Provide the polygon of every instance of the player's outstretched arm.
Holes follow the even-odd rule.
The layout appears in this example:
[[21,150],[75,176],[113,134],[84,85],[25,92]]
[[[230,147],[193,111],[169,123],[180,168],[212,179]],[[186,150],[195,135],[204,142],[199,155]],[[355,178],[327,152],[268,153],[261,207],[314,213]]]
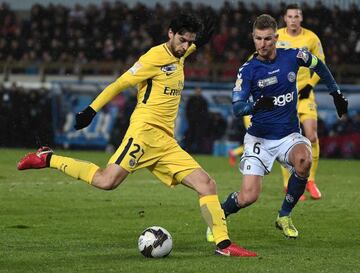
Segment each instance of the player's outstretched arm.
[[338,90],[330,92],[330,94],[333,98],[334,102],[337,112],[338,116],[340,117],[348,112],[348,101],[341,92],[340,90]]
[[331,73],[326,65],[319,59],[315,56],[309,53],[308,51],[301,49],[297,51],[296,59],[297,58],[298,65],[307,67],[313,69],[316,74],[324,81],[334,99],[334,103],[337,111],[338,116],[340,117],[348,112],[348,101],[345,97],[341,92],[340,89]]
[[111,100],[115,96],[122,91],[129,87],[131,85],[127,81],[123,80],[121,75],[117,80],[106,87],[96,98],[90,105],[83,110],[77,113],[75,117],[75,122],[74,129],[78,130],[82,129],[88,126],[92,121],[98,111]]
[[77,130],[79,130],[88,126],[96,115],[96,111],[92,108],[89,105],[88,107],[83,110],[84,111],[78,112],[75,116],[75,123],[74,128]]
[[215,23],[213,18],[209,16],[207,16],[204,20],[202,29],[197,35],[196,41],[193,43],[195,44],[197,49],[203,46],[210,41],[215,29]]
[[317,60],[317,64],[314,68],[314,70],[326,84],[330,92],[329,94],[333,97],[338,116],[341,118],[342,115],[347,113],[348,111],[348,101],[342,93],[331,73],[327,67],[321,60]]

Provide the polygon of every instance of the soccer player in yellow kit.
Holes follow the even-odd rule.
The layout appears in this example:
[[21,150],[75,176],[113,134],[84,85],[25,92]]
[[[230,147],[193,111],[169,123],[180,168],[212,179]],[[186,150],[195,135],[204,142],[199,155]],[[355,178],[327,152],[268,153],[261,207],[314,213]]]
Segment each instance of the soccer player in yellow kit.
[[169,40],[165,43],[154,47],[140,57],[138,61],[115,81],[105,88],[88,107],[76,115],[75,129],[81,129],[89,125],[98,111],[120,92],[131,86],[137,86],[138,91],[136,107],[131,117],[129,127],[119,147],[110,159],[106,168],[102,169],[93,163],[56,155],[47,147],[40,148],[37,152],[26,155],[18,164],[18,170],[50,167],[57,169],[70,176],[84,181],[95,187],[106,190],[111,190],[116,188],[124,181],[128,174],[145,167],[164,183],[169,186],[182,184],[198,192],[202,216],[212,230],[217,247],[214,253],[226,256],[240,256],[247,257],[256,256],[256,253],[247,250],[230,241],[224,214],[218,199],[215,182],[200,166],[192,157],[179,146],[174,137],[174,127],[184,83],[184,61],[187,56],[210,40],[214,27],[210,19],[205,20],[202,28],[197,18],[189,14],[180,14],[171,21],[168,33]]
[[[318,166],[319,156],[320,152],[319,141],[317,133],[317,107],[313,90],[320,79],[318,75],[307,68],[301,67],[298,73],[297,79],[298,97],[298,113],[301,124],[302,124],[305,136],[310,140],[312,148],[312,165],[306,188],[313,199],[321,199],[321,194],[315,183],[315,177]],[[301,24],[303,17],[301,8],[296,3],[286,6],[284,18],[287,27],[281,28],[277,32],[279,36],[277,44],[277,48],[304,48],[324,62],[325,58],[320,39],[318,37],[315,33],[301,26]],[[289,172],[284,168],[282,168],[284,186],[286,190],[289,177]]]

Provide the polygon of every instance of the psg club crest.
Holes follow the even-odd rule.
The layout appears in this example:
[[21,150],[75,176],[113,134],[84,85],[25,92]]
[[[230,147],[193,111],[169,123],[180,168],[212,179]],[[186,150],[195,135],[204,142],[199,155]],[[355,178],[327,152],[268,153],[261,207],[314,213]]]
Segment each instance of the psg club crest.
[[132,169],[136,164],[136,162],[134,158],[131,158],[129,161],[129,165]]
[[287,77],[289,81],[290,82],[294,82],[296,79],[296,74],[293,72],[289,72],[287,76]]

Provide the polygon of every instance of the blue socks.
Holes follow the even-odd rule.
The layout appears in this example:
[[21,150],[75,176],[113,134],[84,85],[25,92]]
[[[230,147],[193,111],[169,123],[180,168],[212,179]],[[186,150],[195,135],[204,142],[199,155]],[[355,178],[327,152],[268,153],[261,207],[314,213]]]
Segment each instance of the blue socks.
[[241,208],[242,207],[238,204],[237,197],[238,192],[234,192],[232,193],[231,193],[225,201],[225,202],[221,204],[221,206],[224,212],[225,216],[226,217],[227,217],[231,214],[238,212]]
[[307,178],[304,178],[300,177],[294,172],[290,177],[288,183],[288,188],[287,193],[285,197],[280,212],[279,210],[279,215],[280,217],[289,215],[303,193],[304,193],[307,181]]

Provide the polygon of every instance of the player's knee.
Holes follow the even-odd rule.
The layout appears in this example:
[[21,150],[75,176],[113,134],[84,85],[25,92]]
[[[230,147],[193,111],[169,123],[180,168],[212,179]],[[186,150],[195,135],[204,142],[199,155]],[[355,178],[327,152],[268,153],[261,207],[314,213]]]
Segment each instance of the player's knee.
[[307,156],[302,156],[298,158],[298,163],[296,167],[295,168],[297,174],[302,177],[308,177],[310,172],[312,161],[311,157]]
[[211,195],[216,194],[217,189],[216,188],[216,181],[207,175],[202,177],[201,182],[197,188],[196,191],[197,189],[198,194],[203,196],[206,195]]
[[100,182],[102,183],[98,183],[98,185],[101,189],[109,191],[115,189],[116,187],[116,183],[114,183],[114,181],[110,179],[105,178]]
[[210,194],[216,194],[217,189],[216,188],[216,184],[215,180],[210,177],[209,176],[207,180],[206,178],[205,186],[206,184],[206,191]]
[[108,175],[107,173],[101,172],[97,178],[96,184],[93,186],[95,186],[101,189],[109,191],[115,189],[119,184],[118,178],[114,176]]

